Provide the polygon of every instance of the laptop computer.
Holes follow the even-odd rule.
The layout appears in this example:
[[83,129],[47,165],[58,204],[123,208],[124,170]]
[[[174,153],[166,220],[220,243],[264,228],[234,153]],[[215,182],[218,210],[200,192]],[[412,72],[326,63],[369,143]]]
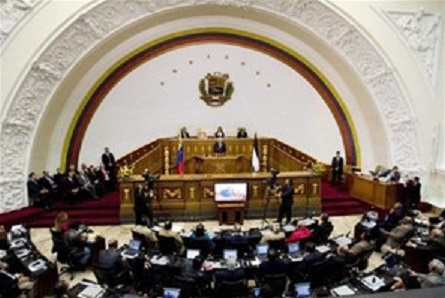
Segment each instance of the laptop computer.
[[163,298],[179,298],[180,296],[180,289],[178,288],[164,288],[163,291]]
[[200,255],[200,250],[198,249],[187,249],[186,256],[187,259],[191,260],[195,259],[195,257]]
[[311,288],[310,283],[296,283],[295,286],[295,298],[310,298],[312,294],[311,293]]
[[302,253],[300,249],[300,243],[298,242],[294,242],[296,243],[289,243],[288,246],[288,254],[290,258],[294,258],[293,259],[302,257]]
[[267,255],[268,249],[269,248],[268,244],[257,244],[256,247],[256,255],[259,260],[263,261],[267,259]]
[[223,259],[226,260],[231,257],[235,257],[233,258],[237,259],[237,250],[235,249],[224,249],[223,252]]
[[141,245],[141,241],[139,240],[133,240],[135,239],[131,240],[130,241],[128,246],[129,247],[124,250],[123,255],[124,256],[128,258],[135,258],[139,253]]

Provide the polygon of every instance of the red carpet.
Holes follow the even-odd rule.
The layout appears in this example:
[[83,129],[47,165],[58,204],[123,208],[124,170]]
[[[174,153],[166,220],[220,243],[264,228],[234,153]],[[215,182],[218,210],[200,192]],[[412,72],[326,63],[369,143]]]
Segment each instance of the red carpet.
[[359,200],[352,197],[346,192],[336,187],[332,187],[329,182],[322,182],[321,194],[322,200],[322,211],[327,213],[331,216],[363,214],[365,211],[369,210],[369,206]]
[[119,194],[117,191],[106,194],[98,200],[85,200],[72,205],[65,203],[65,201],[59,201],[53,204],[52,209],[47,211],[40,208],[30,207],[3,214],[0,215],[0,223],[9,226],[20,223],[24,223],[31,227],[49,227],[53,226],[55,217],[59,212],[63,211],[67,212],[71,221],[79,221],[91,225],[113,225],[120,224],[119,211],[120,202],[119,201]]

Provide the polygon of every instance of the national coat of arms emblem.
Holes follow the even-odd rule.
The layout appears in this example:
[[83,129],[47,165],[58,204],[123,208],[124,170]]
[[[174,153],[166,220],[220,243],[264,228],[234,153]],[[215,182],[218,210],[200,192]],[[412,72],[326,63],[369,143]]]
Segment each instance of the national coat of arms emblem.
[[214,107],[221,106],[230,99],[234,91],[233,83],[229,79],[229,74],[223,74],[216,72],[212,74],[208,73],[204,78],[200,80],[199,89],[201,94],[200,98],[206,102],[210,106]]

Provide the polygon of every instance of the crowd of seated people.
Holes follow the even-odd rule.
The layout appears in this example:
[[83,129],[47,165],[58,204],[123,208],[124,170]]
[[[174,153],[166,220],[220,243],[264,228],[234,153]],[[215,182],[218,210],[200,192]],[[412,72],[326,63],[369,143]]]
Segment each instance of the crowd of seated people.
[[55,174],[52,176],[49,171],[43,171],[40,177],[35,172],[31,172],[28,176],[27,189],[28,187],[28,195],[31,205],[49,209],[54,201],[63,199],[72,204],[78,201],[86,199],[97,199],[104,194],[114,189],[114,182],[115,180],[103,166],[98,166],[82,164],[79,170],[72,164],[66,173],[62,172],[58,167]]
[[[361,233],[348,244],[336,243],[330,236],[334,227],[327,214],[322,214],[315,224],[306,220],[293,221],[296,230],[292,231],[274,223],[262,230],[252,229],[245,232],[240,224],[235,224],[231,230],[217,233],[208,233],[201,222],[190,233],[178,232],[173,227],[172,221],[167,221],[162,228],[158,226],[138,225],[133,228],[133,236],[144,237],[150,245],[134,258],[128,258],[123,255],[117,241],[112,239],[108,241],[108,248],[101,251],[93,268],[100,284],[106,282],[100,278],[100,272],[113,276],[111,286],[121,284],[149,297],[159,295],[163,287],[175,287],[183,289],[184,297],[210,296],[229,297],[233,288],[248,294],[247,280],[254,280],[261,291],[262,297],[274,297],[281,296],[283,290],[280,285],[280,279],[284,279],[287,290],[295,283],[308,282],[315,286],[339,284],[344,280],[353,276],[353,272],[366,269],[368,260],[378,241],[383,242],[382,249],[384,254],[399,254],[407,246],[417,247],[418,243],[409,239],[414,236],[412,232],[417,224],[407,213],[398,204],[383,221],[378,223],[373,229]],[[436,286],[443,285],[443,262],[440,256],[444,251],[443,218],[439,217],[435,221],[435,227],[430,230],[426,248],[433,253],[428,272],[417,273],[412,270],[395,276],[392,286],[394,290]],[[79,262],[84,264],[85,268],[92,265],[91,254],[84,240],[72,226],[66,214],[61,212],[55,219],[53,231],[62,233],[69,246],[76,249]],[[267,258],[263,259],[256,265],[252,265],[257,258],[255,250],[257,244],[267,244],[282,240],[282,246],[275,247],[268,245]],[[225,257],[222,251],[218,251],[218,242],[225,249],[235,249],[244,253],[228,256],[219,268],[214,264]],[[288,245],[301,245],[300,256],[290,257]],[[155,262],[162,256],[171,255],[175,257],[166,259],[172,262],[169,267]],[[187,250],[200,248],[197,256],[187,259]],[[165,251],[165,243],[173,244],[173,249]],[[207,245],[208,252],[204,253],[201,245]],[[321,246],[329,246],[327,251],[321,250]],[[195,246],[198,241],[200,246]]]

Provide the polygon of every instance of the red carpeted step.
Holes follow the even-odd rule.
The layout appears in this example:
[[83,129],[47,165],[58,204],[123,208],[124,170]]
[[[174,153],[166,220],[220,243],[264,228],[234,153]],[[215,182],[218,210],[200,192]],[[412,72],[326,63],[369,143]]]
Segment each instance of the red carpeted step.
[[337,187],[333,187],[329,182],[323,182],[321,187],[322,205],[322,211],[327,213],[332,216],[362,214],[369,209],[367,205],[360,201],[352,197],[346,192],[344,190]]
[[[115,217],[111,218],[102,217],[104,218],[97,218],[87,217],[85,218],[81,218],[75,219],[90,226],[93,225],[119,225],[120,223],[120,219]],[[43,219],[39,219],[31,222],[27,224],[28,226],[33,227],[51,227],[55,224],[53,220]]]

